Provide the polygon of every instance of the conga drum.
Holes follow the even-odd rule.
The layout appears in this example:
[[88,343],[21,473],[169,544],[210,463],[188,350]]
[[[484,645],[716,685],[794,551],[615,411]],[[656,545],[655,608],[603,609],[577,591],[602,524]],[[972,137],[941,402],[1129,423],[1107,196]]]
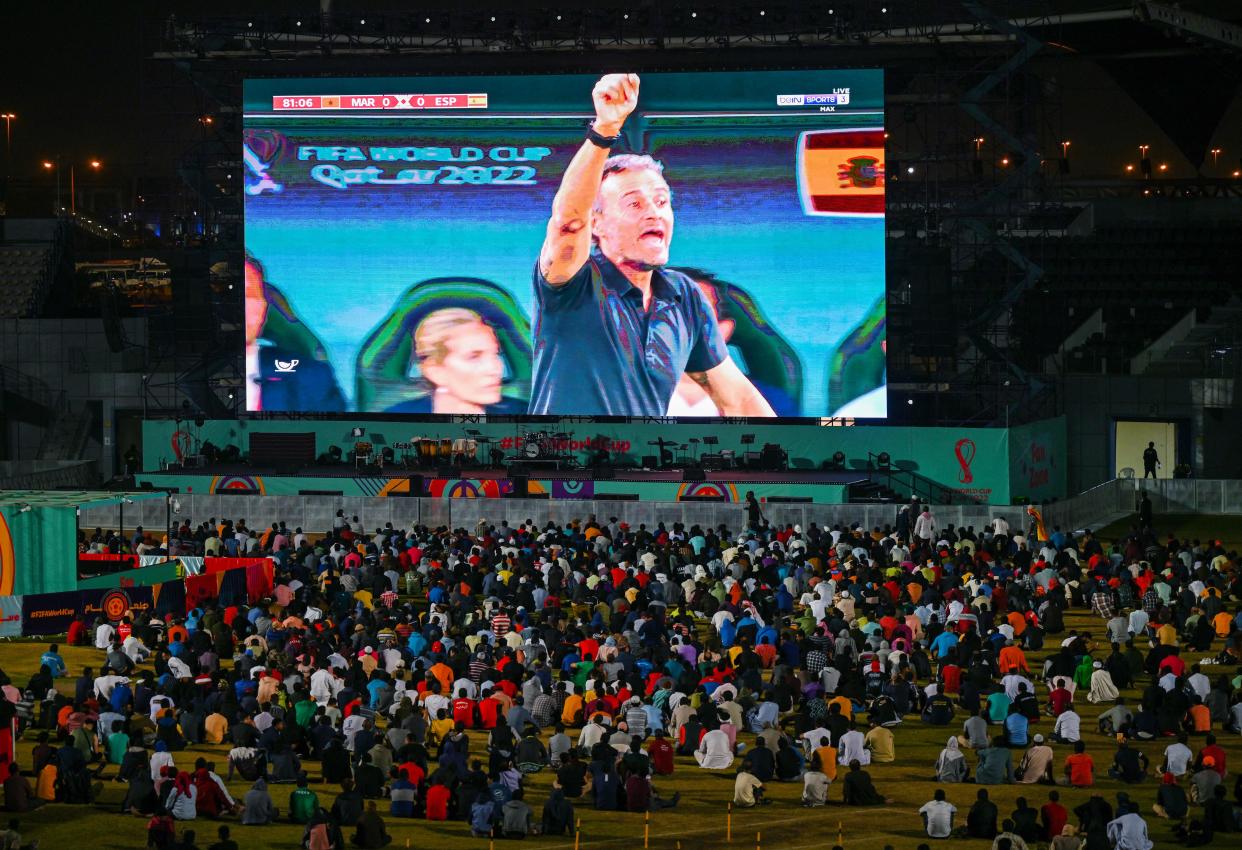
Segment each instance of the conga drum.
[[441,438],[438,443],[438,451],[437,455],[440,460],[447,461],[451,459],[452,455],[452,440],[448,438]]
[[430,465],[434,463],[436,447],[436,441],[420,437],[414,440],[418,458],[420,465]]

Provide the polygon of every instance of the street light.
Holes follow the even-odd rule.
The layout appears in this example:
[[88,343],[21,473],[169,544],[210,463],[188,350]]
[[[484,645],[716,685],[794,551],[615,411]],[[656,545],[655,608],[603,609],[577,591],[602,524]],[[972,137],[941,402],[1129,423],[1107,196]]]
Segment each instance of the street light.
[[[62,209],[60,198],[60,165],[63,158],[58,153],[54,160],[45,160],[41,163],[44,169],[50,171],[55,170],[57,179],[56,198],[57,213]],[[70,182],[71,204],[70,209],[71,215],[76,215],[76,163],[71,160],[70,169]],[[91,169],[97,172],[103,168],[103,162],[95,157],[86,162]]]

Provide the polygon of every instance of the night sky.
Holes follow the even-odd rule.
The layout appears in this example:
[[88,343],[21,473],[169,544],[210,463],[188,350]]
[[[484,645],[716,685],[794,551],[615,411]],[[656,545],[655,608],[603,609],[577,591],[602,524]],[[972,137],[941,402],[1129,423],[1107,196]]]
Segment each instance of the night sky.
[[[259,6],[265,15],[316,15],[319,3],[297,0],[257,4],[242,2],[64,2],[50,0],[40,3],[5,2],[0,13],[1,111],[19,115],[12,125],[12,174],[16,181],[50,179],[39,163],[58,154],[79,164],[79,174],[89,159],[97,157],[105,162],[105,173],[96,178],[119,182],[169,171],[176,151],[168,146],[168,112],[155,103],[176,89],[186,94],[188,111],[195,100],[184,79],[170,67],[154,67],[148,57],[160,44],[160,33],[171,13],[187,18],[206,14],[248,16]],[[1076,174],[1114,175],[1140,139],[1153,146],[1152,157],[1168,158],[1171,176],[1192,176],[1200,162],[1177,151],[1212,146],[1223,147],[1232,169],[1242,154],[1242,111],[1233,96],[1237,81],[1213,74],[1213,103],[1181,101],[1181,108],[1161,117],[1174,133],[1194,114],[1207,126],[1194,132],[1198,139],[1176,139],[1159,132],[1136,103],[1143,89],[1135,84],[1124,95],[1117,92],[1117,77],[1133,78],[1133,71],[1118,63],[1092,74],[1062,73],[1064,127],[1057,131],[1075,139]],[[334,4],[342,14],[383,5],[373,1]],[[1190,86],[1181,86],[1160,100],[1174,108]],[[1108,126],[1100,126],[1100,102],[1110,102]],[[1242,15],[1242,4],[1234,2],[1223,7]],[[460,0],[455,7],[481,6],[471,0]],[[1076,5],[1065,0],[1051,5],[1058,8]],[[1158,36],[1166,47],[1180,42]],[[1186,5],[1221,12],[1198,2]],[[179,89],[162,87],[164,81],[174,82]],[[1078,81],[1086,90],[1068,90]],[[1082,29],[1065,33],[1065,40]]]

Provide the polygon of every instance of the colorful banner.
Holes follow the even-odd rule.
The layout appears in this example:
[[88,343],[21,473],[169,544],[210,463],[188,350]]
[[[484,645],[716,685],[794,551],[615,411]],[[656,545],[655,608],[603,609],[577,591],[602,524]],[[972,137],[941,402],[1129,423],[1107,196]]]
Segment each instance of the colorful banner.
[[161,616],[171,614],[180,617],[194,608],[213,603],[228,605],[258,602],[273,593],[274,563],[266,558],[206,559],[217,564],[216,571],[201,575],[186,575],[177,561],[90,579],[77,591],[35,595],[0,597],[0,637],[21,635],[28,636],[58,634],[66,631],[74,619],[83,619],[89,623],[100,617],[113,622],[141,612],[153,611]]
[[[585,464],[599,448],[606,449],[614,464],[644,465],[644,459],[660,455],[655,440],[677,441],[676,457],[701,458],[705,452],[703,443],[691,444],[691,438],[717,437],[715,449],[733,451],[739,458],[772,442],[788,453],[791,470],[817,470],[839,450],[845,455],[845,469],[865,470],[878,454],[887,451],[896,467],[912,471],[970,499],[1004,505],[1010,501],[1010,463],[1009,432],[1003,428],[927,428],[896,426],[829,427],[813,424],[740,425],[716,423],[675,423],[664,419],[630,422],[581,424],[567,421],[538,427],[561,429],[572,435],[561,440],[562,450]],[[376,452],[393,447],[397,458],[413,450],[395,447],[418,439],[451,440],[464,437],[463,425],[439,422],[352,419],[347,421],[211,420],[194,429],[196,439],[248,451],[250,433],[314,432],[317,456],[336,446],[346,455],[358,441],[371,442]],[[297,495],[300,490],[341,491],[344,495],[383,496],[408,490],[408,474],[395,465],[381,476],[281,478],[251,475],[244,489],[270,495]],[[144,423],[144,468],[152,471],[177,460],[171,451],[178,428],[174,421],[148,421]],[[681,482],[593,481],[594,498],[606,498],[609,493],[638,494],[642,500],[673,500]],[[453,498],[503,495],[503,484],[470,478],[424,479],[429,495]],[[469,425],[510,458],[524,450],[524,433],[536,430],[534,424],[482,423]],[[758,496],[807,496],[820,503],[841,503],[845,488],[829,485],[769,484],[767,492],[740,480],[734,484],[743,491],[753,488]],[[227,494],[221,477],[147,474],[139,474],[138,480],[203,495]],[[558,485],[534,472],[530,479],[549,493]],[[350,432],[354,425],[363,428],[364,436],[356,439]],[[741,444],[743,434],[754,434],[753,444]]]
[[207,575],[248,567],[255,564],[261,564],[269,559],[264,557],[256,558],[243,558],[209,557],[204,559],[205,567],[204,571]]
[[133,587],[102,590],[85,590],[80,592],[79,615],[92,623],[96,617],[101,617],[113,623],[118,622],[123,618],[149,611],[152,605],[153,594],[150,587]]
[[78,589],[99,589],[145,587],[179,579],[185,575],[185,571],[178,560],[162,562],[158,565],[104,575],[78,581]]
[[5,596],[0,598],[0,638],[20,637],[22,633],[22,612],[23,596]]

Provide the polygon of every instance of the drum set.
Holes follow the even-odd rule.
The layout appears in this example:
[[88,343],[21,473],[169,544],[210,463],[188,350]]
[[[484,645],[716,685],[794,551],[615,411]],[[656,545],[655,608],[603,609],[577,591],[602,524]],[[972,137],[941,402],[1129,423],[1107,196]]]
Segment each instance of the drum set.
[[556,432],[539,430],[521,433],[515,441],[518,451],[517,460],[571,463],[576,460],[571,449],[574,435],[568,432]]

